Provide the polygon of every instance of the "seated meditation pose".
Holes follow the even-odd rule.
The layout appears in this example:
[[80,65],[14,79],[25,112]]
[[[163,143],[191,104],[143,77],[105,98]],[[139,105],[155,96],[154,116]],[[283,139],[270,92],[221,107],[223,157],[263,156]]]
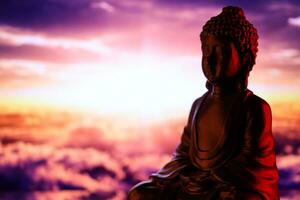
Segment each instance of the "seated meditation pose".
[[249,74],[255,62],[258,43],[258,35],[256,29],[245,17],[243,10],[238,7],[229,6],[223,8],[221,13],[207,21],[200,35],[202,46],[202,69],[207,81],[206,86],[208,90],[205,94],[194,101],[186,125],[183,130],[180,142],[176,149],[170,162],[157,172],[152,174],[149,179],[134,186],[128,193],[128,200],[232,200],[279,200],[278,189],[278,173],[271,124],[271,110],[267,102],[246,88]]

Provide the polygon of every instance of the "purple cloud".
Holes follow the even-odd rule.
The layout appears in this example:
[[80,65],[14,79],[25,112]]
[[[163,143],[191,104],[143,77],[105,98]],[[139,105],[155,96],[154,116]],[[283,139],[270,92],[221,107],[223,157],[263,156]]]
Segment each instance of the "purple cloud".
[[107,154],[93,149],[70,149],[66,148],[62,149],[58,149],[45,145],[35,145],[18,142],[1,147],[0,175],[1,179],[0,188],[3,190],[29,190],[27,191],[40,190],[44,191],[51,190],[84,190],[97,193],[106,194],[113,194],[120,190],[119,182],[125,177],[125,175],[118,161]]
[[[15,199],[15,195],[40,198],[46,195],[49,199],[65,195],[74,196],[74,199],[106,199],[113,198],[117,200],[125,199],[126,193],[131,186],[142,180],[148,179],[149,174],[156,171],[170,160],[171,153],[162,146],[165,141],[163,135],[168,138],[174,137],[170,145],[174,147],[180,141],[173,136],[178,128],[176,124],[169,123],[169,125],[157,126],[149,130],[149,134],[144,135],[138,139],[139,145],[145,147],[140,149],[136,149],[136,141],[131,141],[115,142],[114,146],[123,146],[121,149],[110,146],[95,148],[88,147],[89,142],[91,147],[94,145],[93,140],[87,140],[83,137],[90,137],[101,144],[110,144],[100,135],[104,135],[99,129],[91,128],[79,128],[74,130],[70,136],[70,140],[75,140],[75,144],[71,145],[66,142],[65,146],[55,147],[49,144],[35,144],[19,141],[0,145],[0,189],[5,190],[27,191],[26,193],[18,192],[1,194],[4,199]],[[299,145],[293,140],[288,139],[289,134],[276,133],[276,141],[284,143],[282,148],[278,142],[279,148],[278,165],[281,177],[280,182],[282,197],[287,198],[293,198],[296,194],[290,192],[290,188],[299,189],[299,159],[298,151],[293,151],[288,154],[283,152],[289,140],[295,148]],[[73,193],[58,193],[65,190],[78,191]],[[46,192],[37,194],[37,190]],[[14,121],[21,120],[17,116]],[[135,144],[135,148],[131,148],[131,146]],[[87,134],[92,132],[92,136]],[[77,144],[76,140],[80,140]]]

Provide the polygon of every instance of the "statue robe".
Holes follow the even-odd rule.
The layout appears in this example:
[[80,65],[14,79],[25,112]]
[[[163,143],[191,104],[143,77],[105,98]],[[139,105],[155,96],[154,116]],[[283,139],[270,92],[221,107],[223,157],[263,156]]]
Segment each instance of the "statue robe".
[[[220,139],[216,148],[208,153],[202,152],[198,145],[197,138],[196,122],[198,112],[201,112],[201,106],[208,94],[208,92],[194,102],[192,106],[187,125],[185,126],[182,134],[181,141],[173,155],[172,160],[156,173],[152,174],[150,180],[142,182],[133,187],[129,193],[128,198],[131,200],[143,200],[162,199],[167,200],[182,199],[186,200],[191,199],[211,200],[218,199],[268,200],[279,200],[278,187],[278,171],[276,165],[276,160],[274,146],[274,141],[271,128],[271,111],[267,102],[255,95],[249,90],[245,90],[234,102],[230,112],[230,117],[225,121],[224,134]],[[204,161],[208,167],[203,168]]]

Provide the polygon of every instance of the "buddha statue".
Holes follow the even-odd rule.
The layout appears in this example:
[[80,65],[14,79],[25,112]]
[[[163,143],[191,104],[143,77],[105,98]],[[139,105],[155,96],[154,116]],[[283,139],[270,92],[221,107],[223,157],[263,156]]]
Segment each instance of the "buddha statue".
[[196,99],[192,105],[187,123],[183,130],[180,142],[176,149],[170,162],[157,172],[152,174],[149,179],[134,186],[128,193],[128,200],[241,200],[279,200],[278,187],[278,173],[271,124],[271,109],[267,102],[253,93],[247,87],[249,73],[255,63],[256,54],[258,50],[258,35],[256,29],[245,17],[243,10],[238,7],[229,6],[223,8],[221,13],[207,21],[200,35],[202,46],[202,69],[207,81],[206,86],[208,90],[204,95]]

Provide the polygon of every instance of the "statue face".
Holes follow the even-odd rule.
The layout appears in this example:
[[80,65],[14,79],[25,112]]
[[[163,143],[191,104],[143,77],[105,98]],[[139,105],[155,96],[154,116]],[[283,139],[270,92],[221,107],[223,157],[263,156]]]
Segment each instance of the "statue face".
[[233,78],[235,78],[241,67],[237,50],[232,42],[220,37],[215,36],[211,34],[208,34],[205,39],[202,43],[202,51],[203,55],[202,60],[202,66],[203,72],[207,79],[213,84],[217,84],[219,83],[226,84],[226,81],[230,80]]

